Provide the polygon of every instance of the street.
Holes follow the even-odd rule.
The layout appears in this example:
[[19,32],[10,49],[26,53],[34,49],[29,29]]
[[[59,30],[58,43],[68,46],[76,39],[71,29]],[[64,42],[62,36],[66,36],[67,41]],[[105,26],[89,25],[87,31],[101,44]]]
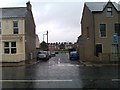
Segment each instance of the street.
[[2,79],[4,80],[1,80],[2,84],[2,88],[96,88],[94,89],[101,88],[110,88],[119,89],[120,79],[118,76],[120,76],[118,72],[120,72],[120,71],[119,67],[115,66],[108,66],[110,67],[103,66],[99,67],[101,66],[85,66],[80,63],[77,61],[70,61],[68,57],[68,54],[59,54],[47,61],[41,61],[36,64],[27,66],[11,67],[2,67]]

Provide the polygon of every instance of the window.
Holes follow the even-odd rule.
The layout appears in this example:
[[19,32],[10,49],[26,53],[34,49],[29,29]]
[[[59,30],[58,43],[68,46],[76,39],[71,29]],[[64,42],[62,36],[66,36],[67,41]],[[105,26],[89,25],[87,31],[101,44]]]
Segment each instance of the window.
[[107,16],[110,17],[112,16],[112,7],[107,7]]
[[114,25],[115,29],[115,34],[116,32],[119,37],[120,35],[120,24],[118,23],[117,23]]
[[16,53],[16,42],[11,42],[11,53],[14,54]]
[[13,21],[13,27],[18,27],[18,21]]
[[14,28],[14,34],[18,34],[18,28]]
[[4,45],[4,47],[9,47],[9,42],[5,42]]
[[16,42],[4,42],[4,53],[7,54],[13,54],[17,53],[16,44]]
[[100,36],[102,37],[106,37],[106,24],[100,24]]
[[1,33],[1,21],[0,23],[0,35]]
[[4,52],[5,54],[9,54],[10,53],[9,48],[10,44],[9,46],[9,42],[4,42]]
[[18,34],[18,30],[19,32],[18,27],[18,21],[13,21],[13,34]]
[[16,42],[11,42],[11,47],[16,47]]

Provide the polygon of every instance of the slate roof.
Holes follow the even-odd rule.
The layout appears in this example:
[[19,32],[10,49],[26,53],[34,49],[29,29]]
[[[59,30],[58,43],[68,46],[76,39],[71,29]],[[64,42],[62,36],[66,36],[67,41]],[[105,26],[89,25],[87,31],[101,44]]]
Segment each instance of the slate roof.
[[[86,5],[92,12],[103,11],[103,10],[107,4],[109,2],[87,2],[85,3]],[[110,2],[113,4],[117,11],[120,11],[120,5],[115,2]]]
[[15,7],[11,8],[0,8],[0,12],[2,16],[2,18],[24,18],[25,17],[27,12],[27,8],[25,7]]

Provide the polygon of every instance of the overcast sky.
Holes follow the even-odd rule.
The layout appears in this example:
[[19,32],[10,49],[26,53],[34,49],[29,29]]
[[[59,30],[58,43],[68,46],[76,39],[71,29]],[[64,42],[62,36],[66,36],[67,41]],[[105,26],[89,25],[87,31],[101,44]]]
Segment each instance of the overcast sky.
[[[47,29],[49,33],[49,42],[75,42],[77,41],[77,37],[81,34],[80,23],[83,9],[84,3],[85,2],[108,2],[109,0],[99,0],[101,1],[95,0],[0,0],[0,7],[26,7],[26,2],[29,1],[30,1],[32,5],[32,9],[34,17],[34,18],[36,25],[36,34],[38,34],[41,43],[43,40],[43,34],[46,34]],[[119,0],[111,0],[113,2],[119,2]],[[45,42],[46,40],[46,35],[45,37]]]

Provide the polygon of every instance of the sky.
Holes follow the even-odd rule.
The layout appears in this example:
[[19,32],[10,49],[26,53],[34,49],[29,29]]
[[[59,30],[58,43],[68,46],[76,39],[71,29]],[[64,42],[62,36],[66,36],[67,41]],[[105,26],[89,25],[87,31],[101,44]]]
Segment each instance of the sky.
[[[76,42],[79,35],[80,37],[81,33],[81,29],[80,25],[83,9],[85,1],[86,2],[108,2],[109,0],[75,0],[0,0],[0,8],[3,7],[26,7],[26,2],[30,1],[32,6],[32,10],[36,26],[36,34],[38,34],[40,42],[44,41],[43,40],[43,34],[46,34],[47,29],[48,30],[48,34],[49,38],[48,37],[50,43],[59,42]],[[119,0],[110,0],[113,2],[119,2]],[[47,41],[46,35],[44,35],[44,40]],[[8,2],[9,1],[11,2]]]

